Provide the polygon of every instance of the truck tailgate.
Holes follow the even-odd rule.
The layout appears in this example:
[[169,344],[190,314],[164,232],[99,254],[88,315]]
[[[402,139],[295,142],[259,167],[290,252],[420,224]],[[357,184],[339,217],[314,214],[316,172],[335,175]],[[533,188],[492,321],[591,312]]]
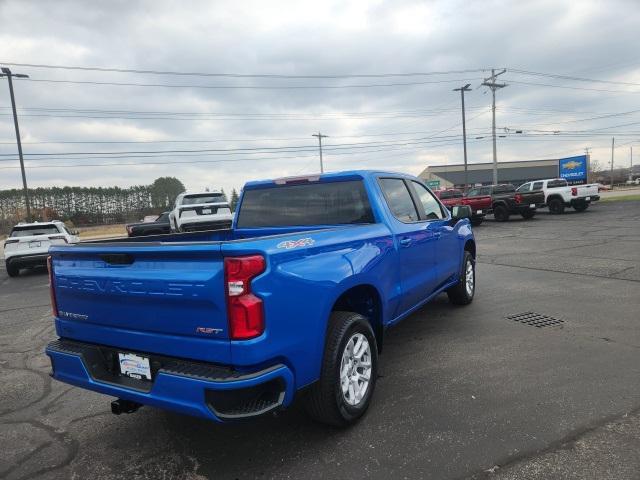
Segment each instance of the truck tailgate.
[[188,245],[126,244],[81,245],[51,249],[54,292],[58,310],[58,332],[60,336],[85,340],[101,335],[126,344],[116,346],[137,349],[136,339],[146,339],[138,348],[144,351],[144,346],[172,343],[172,350],[185,350],[186,356],[199,357],[192,346],[206,341],[207,361],[223,361],[227,358],[229,349],[224,282],[223,262],[219,243]]
[[581,185],[577,186],[577,197],[597,196],[599,192],[598,191],[598,186],[595,184],[589,184],[587,185]]

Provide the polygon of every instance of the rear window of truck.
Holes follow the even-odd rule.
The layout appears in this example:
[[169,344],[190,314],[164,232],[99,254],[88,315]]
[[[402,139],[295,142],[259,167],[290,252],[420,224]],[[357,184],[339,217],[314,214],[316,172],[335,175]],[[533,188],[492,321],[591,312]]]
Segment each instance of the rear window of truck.
[[250,189],[245,191],[238,215],[237,228],[298,226],[354,224],[375,222],[367,194],[362,180],[351,181],[318,183],[282,186],[260,189]]
[[547,182],[547,188],[551,188],[564,187],[568,186],[568,184],[566,180],[552,180]]
[[464,196],[463,195],[461,191],[453,190],[444,190],[446,191],[441,191],[439,194],[439,198],[443,200],[446,199],[458,198],[462,198]]

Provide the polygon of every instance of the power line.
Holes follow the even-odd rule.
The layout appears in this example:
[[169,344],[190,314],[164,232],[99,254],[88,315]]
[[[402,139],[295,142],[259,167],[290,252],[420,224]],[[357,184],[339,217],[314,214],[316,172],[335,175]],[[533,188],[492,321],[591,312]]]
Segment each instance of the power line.
[[509,72],[532,76],[544,77],[567,80],[574,81],[597,83],[611,84],[615,85],[634,86],[640,87],[640,83],[618,81],[597,79],[574,76],[566,75],[545,73],[523,70],[509,68]]
[[260,85],[224,85],[162,84],[145,83],[123,82],[107,82],[91,81],[71,80],[37,79],[31,78],[24,80],[32,82],[41,82],[61,84],[80,84],[89,85],[112,86],[154,87],[171,88],[224,89],[292,90],[305,89],[333,89],[356,88],[372,88],[387,87],[410,86],[432,84],[451,83],[455,83],[478,80],[480,78],[442,80],[430,81],[377,84],[328,85],[289,85],[285,86],[281,85],[274,86]]
[[[314,146],[275,147],[271,152],[266,149],[257,149],[249,151],[249,149],[230,151],[221,151],[213,149],[209,150],[157,151],[106,152],[74,152],[38,153],[30,154],[31,158],[26,159],[26,161],[58,160],[109,159],[138,158],[156,158],[166,156],[174,156],[178,153],[183,157],[233,155],[300,153],[316,151]],[[322,147],[329,151],[354,150],[372,148],[431,144],[459,138],[459,135],[449,135],[435,138],[426,136],[422,139],[405,139],[414,141],[361,142],[363,143],[333,144]],[[14,161],[14,158],[0,158],[0,161]],[[93,155],[85,158],[79,157],[75,155]],[[4,157],[8,157],[14,154],[0,154]],[[63,158],[62,156],[74,156],[70,158]]]
[[35,68],[106,72],[162,75],[185,76],[214,77],[247,78],[265,78],[288,79],[333,79],[366,78],[405,77],[442,75],[472,73],[480,73],[488,71],[487,68],[423,72],[390,73],[370,74],[340,74],[318,75],[273,74],[253,74],[231,73],[193,72],[126,68],[102,67],[78,66],[38,64],[0,62],[6,65]]
[[[106,163],[93,164],[37,165],[31,166],[28,168],[71,168],[94,167],[134,166],[157,165],[194,164],[222,163],[252,161],[276,161],[284,159],[288,159],[307,158],[316,156],[316,154],[300,155],[284,157],[253,158],[231,159],[178,161],[158,162],[133,162],[125,163],[121,162],[113,163],[114,162]],[[406,148],[400,147],[398,148],[380,149],[355,152],[338,152],[333,155],[343,155],[364,154],[402,150],[417,151],[423,149],[419,148]],[[433,148],[438,148],[457,144],[457,141],[434,145]],[[14,166],[0,167],[0,170],[19,168]],[[477,142],[477,140],[471,140],[469,141]]]
[[530,82],[526,82],[509,79],[508,81],[513,84],[525,85],[532,86],[540,86],[557,88],[575,90],[580,90],[602,92],[616,93],[620,93],[639,94],[640,91],[618,90],[605,89],[601,89],[585,87],[572,86],[549,84]]

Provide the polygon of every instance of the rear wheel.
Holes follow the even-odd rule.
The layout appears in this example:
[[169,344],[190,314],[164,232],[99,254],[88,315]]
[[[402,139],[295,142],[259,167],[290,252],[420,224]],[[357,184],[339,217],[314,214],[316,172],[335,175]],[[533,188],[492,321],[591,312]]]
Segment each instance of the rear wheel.
[[573,208],[578,212],[580,212],[584,211],[589,207],[589,203],[585,202],[580,202],[575,204],[574,204]]
[[447,290],[447,294],[451,303],[458,305],[466,305],[472,302],[475,292],[475,261],[470,252],[466,251],[465,252],[460,278],[457,284]]
[[555,199],[551,199],[548,203],[549,210],[551,214],[560,214],[564,213],[564,209],[565,209],[564,203],[561,199],[557,198],[553,198]]
[[501,205],[499,205],[494,208],[494,216],[495,220],[501,222],[505,222],[509,220],[509,214],[508,210],[505,206]]
[[471,222],[472,226],[478,226],[482,224],[484,218],[480,216],[475,216],[477,217],[472,217]]
[[528,209],[523,211],[522,210],[521,214],[524,219],[530,219],[534,217],[536,212],[536,211],[532,209]]
[[19,266],[10,264],[9,262],[5,262],[7,273],[9,277],[17,277],[19,274],[20,269]]
[[307,392],[305,400],[306,411],[317,421],[340,427],[344,427],[354,423],[366,412],[372,398],[377,376],[377,349],[375,337],[370,324],[366,318],[354,312],[333,312],[330,317],[320,378]]

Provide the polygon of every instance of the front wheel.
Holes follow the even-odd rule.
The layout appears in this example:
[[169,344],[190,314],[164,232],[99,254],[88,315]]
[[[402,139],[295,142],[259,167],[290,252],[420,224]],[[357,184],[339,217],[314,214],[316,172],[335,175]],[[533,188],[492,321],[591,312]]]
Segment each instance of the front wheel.
[[452,287],[447,290],[447,294],[451,303],[458,305],[467,305],[471,303],[474,297],[475,291],[475,261],[470,252],[465,251],[461,275],[459,281]]
[[359,314],[351,312],[333,312],[330,317],[322,364],[320,379],[314,384],[306,394],[305,405],[308,412],[315,420],[335,426],[345,427],[356,422],[366,411],[370,403],[376,382],[378,361],[376,340],[369,321]]

